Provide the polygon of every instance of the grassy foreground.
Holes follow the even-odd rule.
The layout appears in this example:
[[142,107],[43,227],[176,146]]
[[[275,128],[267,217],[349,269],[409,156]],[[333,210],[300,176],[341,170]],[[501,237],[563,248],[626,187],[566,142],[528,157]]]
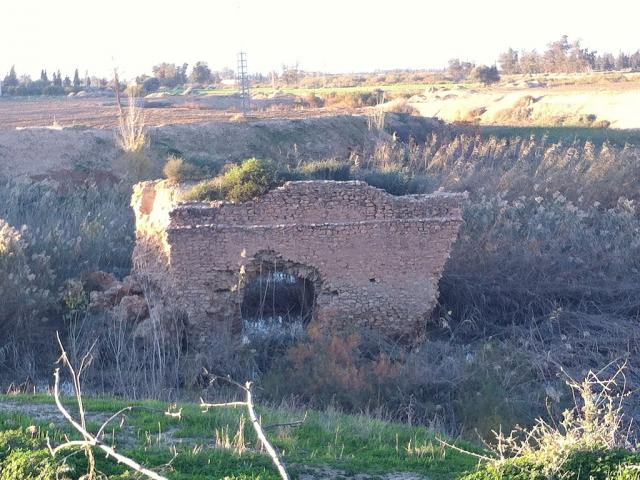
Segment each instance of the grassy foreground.
[[[294,410],[258,408],[267,434],[281,453],[293,479],[306,474],[347,478],[356,474],[364,474],[366,478],[385,478],[386,474],[413,473],[432,479],[454,479],[475,469],[477,459],[442,446],[426,428],[389,423],[363,415],[347,415],[332,411],[318,412]],[[183,404],[181,418],[166,415],[169,404],[154,401],[132,402],[107,398],[86,398],[88,428],[95,433],[109,416],[127,405],[140,407],[127,413],[124,422],[117,420],[109,424],[104,442],[117,444],[118,451],[173,479],[188,480],[221,478],[248,479],[279,479],[278,475],[269,458],[260,452],[244,409],[222,408],[203,413],[197,404]],[[45,438],[49,437],[53,447],[63,442],[66,434],[72,439],[78,437],[64,422],[53,402],[53,398],[45,395],[20,396],[0,396],[0,471],[4,465],[5,473],[0,472],[0,479],[14,467],[14,478],[46,480],[47,476],[18,476],[26,455],[49,462]],[[135,478],[131,472],[98,454],[98,469],[111,479]],[[87,471],[84,455],[79,453],[68,458],[66,462],[74,470],[66,475],[75,479]],[[268,426],[292,422],[304,418],[302,426]],[[13,448],[16,458],[8,461],[8,452]],[[65,402],[74,412],[72,398]],[[19,436],[25,437],[26,445],[17,441]],[[31,465],[36,470],[44,471],[44,467]]]

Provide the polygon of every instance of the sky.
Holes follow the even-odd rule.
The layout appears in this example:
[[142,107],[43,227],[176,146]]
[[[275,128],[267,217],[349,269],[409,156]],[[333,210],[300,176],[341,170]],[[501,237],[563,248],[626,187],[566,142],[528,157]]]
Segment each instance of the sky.
[[636,0],[531,0],[527,1],[507,0],[230,0],[184,0],[171,2],[159,0],[31,0],[27,2],[0,0],[0,76],[4,76],[14,64],[19,75],[27,73],[37,78],[44,67],[50,73],[59,69],[70,77],[76,67],[83,74],[110,77],[115,66],[124,79],[150,72],[153,65],[163,61],[192,65],[197,61],[206,61],[214,71],[226,67],[235,68],[237,51],[247,51],[249,72],[266,72],[297,62],[303,70],[341,73],[403,68],[444,68],[451,57],[492,64],[506,48],[543,50],[547,44],[565,34],[598,51],[634,51],[640,48],[640,38],[637,34],[640,2]]

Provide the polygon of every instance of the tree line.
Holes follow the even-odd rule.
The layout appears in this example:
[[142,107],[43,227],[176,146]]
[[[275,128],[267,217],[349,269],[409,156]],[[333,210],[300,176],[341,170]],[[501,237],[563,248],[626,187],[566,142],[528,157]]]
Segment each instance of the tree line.
[[502,73],[507,74],[571,73],[575,73],[595,71],[634,70],[640,70],[640,49],[633,53],[626,53],[621,51],[616,55],[606,52],[602,53],[582,47],[580,40],[569,41],[568,35],[563,35],[559,40],[549,43],[545,51],[527,50],[517,51],[511,48],[500,54],[498,60]]
[[[1,83],[2,94],[7,95],[27,96],[36,95],[64,95],[82,90],[99,89],[114,89],[114,82],[105,78],[91,77],[87,74],[83,77],[80,76],[78,69],[76,69],[72,78],[67,75],[63,77],[60,70],[53,72],[50,77],[46,69],[41,70],[40,77],[34,80],[30,75],[19,75],[13,65]],[[198,61],[192,68],[188,75],[188,64],[177,65],[173,63],[164,62],[152,67],[152,76],[144,75],[136,77],[135,84],[141,87],[143,93],[149,93],[157,90],[161,87],[173,88],[190,83],[205,85],[217,85],[224,79],[231,79],[235,77],[234,71],[230,69],[224,69],[218,72],[211,70],[206,62]],[[127,86],[121,85],[123,89]]]
[[[539,53],[536,49],[517,51],[510,47],[498,56],[499,72],[503,74],[579,73],[598,71],[616,71],[629,70],[640,71],[640,49],[633,53],[620,52],[616,55],[607,52],[601,53],[583,47],[580,40],[569,41],[568,36],[564,35],[558,40],[549,43],[545,51]],[[447,76],[454,81],[473,80],[478,80],[489,83],[498,79],[497,67],[478,66],[473,62],[453,58],[448,61]],[[493,68],[489,76],[487,68]]]
[[[454,58],[449,61],[446,76],[455,81],[471,80],[488,84],[500,80],[500,74],[575,73],[597,71],[629,70],[640,71],[640,49],[633,53],[620,52],[616,55],[606,52],[602,53],[583,47],[580,40],[569,41],[568,36],[564,35],[559,40],[549,43],[546,50],[539,52],[535,49],[517,51],[512,48],[498,55],[499,72],[497,66],[475,65],[475,63]],[[28,75],[19,76],[13,66],[2,82],[2,93],[6,95],[63,95],[90,89],[114,89],[114,82],[103,78],[80,76],[77,68],[72,78],[67,75],[63,77],[60,71],[53,72],[50,79],[47,70],[41,70],[40,78],[34,80]],[[153,66],[151,75],[142,75],[135,78],[135,83],[143,94],[154,92],[161,88],[173,88],[191,84],[206,86],[216,86],[223,81],[235,78],[235,72],[228,68],[217,71],[212,70],[205,61],[197,61],[190,70],[187,63],[180,64],[163,62]],[[254,82],[275,84],[276,80],[287,85],[298,85],[307,75],[321,77],[323,85],[327,82],[325,74],[312,74],[303,72],[297,64],[292,66],[282,65],[282,72],[270,72],[266,76],[260,73],[254,73],[250,77]],[[400,75],[400,81],[406,76]]]
[[26,96],[35,95],[64,95],[72,92],[76,92],[94,85],[102,88],[106,87],[108,83],[106,79],[90,78],[88,74],[81,78],[78,69],[75,69],[72,79],[69,75],[62,76],[60,70],[53,72],[50,79],[47,69],[42,69],[39,78],[34,80],[30,75],[18,75],[14,66],[12,66],[9,72],[4,78],[1,85],[3,94],[8,95]]

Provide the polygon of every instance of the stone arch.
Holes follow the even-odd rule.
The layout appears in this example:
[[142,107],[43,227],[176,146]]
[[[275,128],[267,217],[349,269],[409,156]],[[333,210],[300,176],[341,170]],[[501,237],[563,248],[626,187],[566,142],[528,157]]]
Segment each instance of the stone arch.
[[292,330],[288,333],[295,334],[292,329],[301,331],[317,316],[317,301],[322,284],[319,270],[309,265],[288,259],[273,250],[261,250],[246,263],[241,273],[238,291],[238,308],[243,331],[254,329],[265,331],[275,329]]

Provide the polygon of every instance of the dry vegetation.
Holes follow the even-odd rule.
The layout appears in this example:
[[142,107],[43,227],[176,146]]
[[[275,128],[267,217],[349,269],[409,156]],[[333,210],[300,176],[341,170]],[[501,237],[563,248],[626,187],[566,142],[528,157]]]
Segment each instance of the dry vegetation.
[[[344,160],[331,160],[279,166],[290,178],[361,179],[399,195],[441,189],[471,192],[464,227],[441,282],[441,307],[434,319],[429,343],[411,353],[368,332],[351,332],[344,338],[330,332],[313,332],[293,346],[288,339],[264,339],[235,354],[221,345],[205,363],[221,372],[260,380],[265,398],[302,397],[320,406],[332,401],[351,409],[369,408],[385,411],[399,419],[426,422],[455,433],[477,428],[485,434],[498,423],[532,420],[549,388],[557,389],[557,364],[579,373],[585,365],[600,365],[619,355],[637,355],[637,335],[633,320],[638,314],[638,221],[636,211],[639,149],[583,140],[567,143],[539,137],[483,137],[445,129],[421,143],[383,142]],[[89,287],[83,280],[86,273],[100,268],[124,277],[129,266],[133,235],[132,219],[127,212],[129,184],[106,189],[91,185],[63,193],[46,184],[22,185],[7,181],[0,217],[15,227],[3,227],[4,286],[14,292],[3,316],[16,327],[5,329],[1,362],[15,376],[36,378],[50,357],[27,355],[42,338],[11,337],[23,330],[64,328],[78,345],[69,351],[80,351],[87,331],[98,331],[94,374],[86,378],[92,389],[137,397],[173,398],[197,384],[201,356],[194,360],[185,337],[183,317],[170,309],[152,312],[154,334],[143,336],[135,324],[87,311]],[[175,157],[168,164],[183,176],[186,161]]]
[[[70,359],[76,362],[93,343],[93,368],[85,373],[86,391],[135,398],[177,399],[207,393],[226,401],[228,393],[210,389],[202,374],[202,365],[217,373],[254,380],[260,400],[277,403],[289,398],[317,408],[332,406],[475,438],[477,433],[486,439],[498,425],[533,424],[546,405],[554,415],[573,403],[557,376],[562,367],[576,377],[619,358],[630,358],[627,381],[631,389],[638,387],[637,358],[640,346],[636,320],[640,314],[640,223],[637,212],[640,148],[612,132],[611,141],[580,136],[507,132],[484,136],[481,130],[441,127],[416,143],[380,133],[378,142],[353,150],[350,157],[312,160],[285,154],[276,163],[253,159],[235,167],[207,157],[190,159],[174,154],[166,163],[165,175],[179,182],[221,175],[200,187],[194,198],[246,200],[288,179],[360,179],[397,195],[445,190],[470,192],[464,225],[440,283],[441,297],[424,345],[410,350],[368,331],[333,332],[313,327],[297,336],[269,335],[250,337],[239,350],[222,343],[203,353],[191,350],[185,316],[170,306],[150,312],[151,321],[143,327],[117,310],[106,312],[91,308],[89,273],[100,269],[123,277],[129,273],[133,236],[133,219],[128,205],[132,180],[142,174],[136,171],[115,185],[81,184],[69,189],[49,181],[27,184],[6,178],[0,196],[0,288],[8,294],[0,305],[0,364],[5,385],[24,381],[28,387],[40,382],[55,357],[52,340],[55,330],[64,331]],[[578,461],[572,452],[584,450],[571,432],[587,427],[574,415],[562,435],[538,423],[540,451],[548,439],[560,442],[576,439],[562,465]],[[528,469],[545,472],[551,461],[529,461],[534,453],[520,445]],[[149,299],[155,292],[144,281],[140,286]],[[637,404],[630,402],[628,415],[638,418]],[[494,472],[479,473],[477,478],[493,478]]]

